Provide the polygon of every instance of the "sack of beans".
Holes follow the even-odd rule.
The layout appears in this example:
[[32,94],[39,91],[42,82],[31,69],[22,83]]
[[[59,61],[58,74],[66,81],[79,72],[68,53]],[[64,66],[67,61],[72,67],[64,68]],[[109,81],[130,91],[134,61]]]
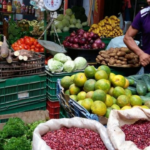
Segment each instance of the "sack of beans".
[[136,107],[131,109],[118,111],[116,110],[111,111],[111,114],[110,114],[107,126],[108,135],[110,140],[113,145],[114,148],[118,150],[142,150],[140,149],[146,150],[150,150],[150,111],[149,109],[145,109],[138,107]]
[[68,118],[60,119],[52,119],[45,123],[40,124],[34,131],[33,136],[33,141],[32,145],[33,149],[31,150],[52,150],[50,149],[57,150],[82,150],[86,149],[90,150],[114,150],[114,149],[108,137],[106,128],[103,125],[96,121],[82,118],[74,117],[75,118],[67,119]]

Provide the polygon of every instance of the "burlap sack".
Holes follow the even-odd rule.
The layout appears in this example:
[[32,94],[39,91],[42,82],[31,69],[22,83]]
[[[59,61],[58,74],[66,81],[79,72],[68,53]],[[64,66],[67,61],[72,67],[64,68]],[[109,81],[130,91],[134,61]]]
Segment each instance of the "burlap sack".
[[82,118],[74,117],[76,118],[66,119],[52,119],[49,121],[45,123],[40,124],[34,131],[33,136],[32,150],[50,150],[52,149],[48,146],[47,145],[45,141],[41,139],[41,136],[45,134],[50,131],[57,130],[64,126],[70,128],[70,127],[74,127],[85,128],[90,129],[98,133],[100,133],[99,134],[101,138],[108,150],[114,150],[114,148],[112,146],[108,137],[106,128],[103,125],[96,121]]
[[[108,122],[107,127],[108,135],[113,145],[116,150],[141,150],[131,141],[125,141],[125,135],[123,131],[122,131],[120,127],[126,124],[133,124],[137,121],[143,119],[150,121],[150,110],[148,109],[137,108],[133,108],[131,109],[119,111],[115,110],[111,111]],[[144,149],[145,150],[150,150],[150,146]]]

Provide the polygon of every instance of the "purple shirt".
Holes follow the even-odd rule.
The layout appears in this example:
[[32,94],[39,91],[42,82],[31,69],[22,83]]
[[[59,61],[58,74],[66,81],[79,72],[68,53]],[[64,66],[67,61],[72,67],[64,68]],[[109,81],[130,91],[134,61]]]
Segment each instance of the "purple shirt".
[[142,32],[142,39],[143,45],[143,49],[146,53],[150,54],[150,5],[149,7],[142,9],[136,16],[133,22],[132,23],[132,27],[136,29],[137,29],[137,30]]

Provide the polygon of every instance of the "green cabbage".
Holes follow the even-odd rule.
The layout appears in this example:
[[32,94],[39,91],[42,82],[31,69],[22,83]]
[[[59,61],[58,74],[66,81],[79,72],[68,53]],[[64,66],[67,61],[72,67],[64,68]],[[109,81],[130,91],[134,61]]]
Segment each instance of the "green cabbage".
[[75,64],[74,61],[69,60],[63,65],[64,71],[69,72],[67,73],[73,72],[74,68],[75,68]]
[[66,9],[65,13],[70,16],[72,15],[72,10],[70,9]]
[[63,63],[60,62],[56,60],[52,59],[51,58],[48,62],[48,65],[49,69],[52,73],[61,72],[63,69]]
[[64,16],[63,14],[59,14],[57,18],[57,20],[62,21]]
[[54,56],[54,60],[60,61],[60,62],[64,63],[68,60],[66,55],[62,53],[58,53]]
[[85,58],[81,57],[78,57],[74,60],[75,64],[75,69],[77,70],[81,70],[85,68],[87,66],[87,62]]
[[72,60],[70,56],[67,56],[67,60]]
[[63,32],[68,32],[69,30],[69,28],[68,27],[64,27],[63,30]]

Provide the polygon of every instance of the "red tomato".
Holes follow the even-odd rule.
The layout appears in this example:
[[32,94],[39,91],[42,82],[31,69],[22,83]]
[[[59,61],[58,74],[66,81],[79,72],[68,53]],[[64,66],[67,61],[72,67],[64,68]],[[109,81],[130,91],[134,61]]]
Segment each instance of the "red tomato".
[[33,44],[36,46],[38,43],[36,39]]
[[48,60],[45,60],[45,64],[47,65],[48,64]]
[[41,47],[40,44],[36,44],[36,47],[39,48]]
[[24,36],[24,39],[28,38],[28,36]]
[[23,45],[25,41],[24,38],[21,38],[20,40]]
[[24,48],[25,50],[25,44],[21,44],[23,50]]
[[26,46],[25,44],[24,49],[26,49],[27,51],[28,47],[27,44]]
[[31,49],[31,51],[36,51],[33,49]]
[[35,52],[40,52],[39,48],[35,48]]
[[17,44],[21,45],[21,40],[19,40],[18,39]]
[[20,46],[19,44],[19,48],[20,50],[23,49],[21,44]]
[[30,41],[33,43],[35,42],[33,41],[37,40],[32,37],[30,37]]
[[25,44],[30,45],[32,44],[29,38],[26,38],[25,40]]
[[36,47],[33,45],[32,44],[31,49],[34,49]]
[[40,52],[44,52],[44,48],[40,48]]

